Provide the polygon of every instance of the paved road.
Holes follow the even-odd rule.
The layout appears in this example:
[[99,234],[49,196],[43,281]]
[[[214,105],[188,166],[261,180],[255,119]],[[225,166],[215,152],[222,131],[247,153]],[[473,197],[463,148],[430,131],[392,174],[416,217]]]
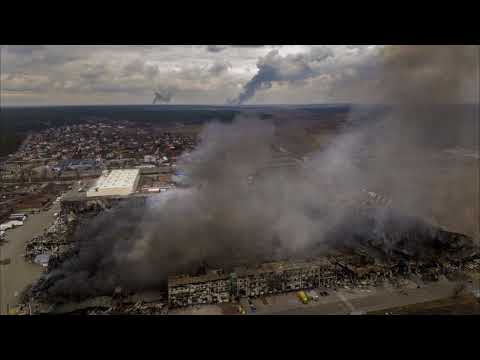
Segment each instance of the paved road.
[[8,308],[18,304],[18,296],[25,287],[29,285],[40,276],[43,270],[39,265],[27,263],[23,257],[26,242],[36,236],[41,235],[46,228],[53,223],[54,219],[53,213],[60,211],[58,205],[54,205],[49,211],[39,213],[29,216],[24,225],[11,230],[7,231],[6,238],[7,242],[0,246],[0,260],[10,259],[10,264],[6,265],[0,265],[0,314],[8,314]]
[[[390,287],[365,289],[340,289],[336,291],[329,290],[329,295],[305,305],[300,302],[296,292],[285,293],[267,297],[264,302],[260,299],[252,299],[258,311],[252,312],[245,298],[241,302],[249,315],[338,315],[363,314],[378,311],[387,311],[392,308],[413,304],[422,303],[451,297],[457,284],[444,279],[438,282],[427,284],[421,284],[420,289],[412,282],[401,290]],[[168,314],[189,315],[215,315],[226,314],[226,304],[222,305],[207,305],[170,310]],[[235,305],[227,313],[238,314]]]
[[361,293],[358,291],[348,291],[342,290],[335,292],[318,303],[313,302],[307,305],[303,306],[298,305],[293,308],[273,310],[269,311],[265,308],[264,314],[301,315],[327,315],[359,313],[365,313],[418,303],[426,302],[446,298],[452,296],[456,283],[445,281],[429,284],[418,289],[417,288],[405,289],[401,291],[390,289],[381,289],[375,290],[370,293]]

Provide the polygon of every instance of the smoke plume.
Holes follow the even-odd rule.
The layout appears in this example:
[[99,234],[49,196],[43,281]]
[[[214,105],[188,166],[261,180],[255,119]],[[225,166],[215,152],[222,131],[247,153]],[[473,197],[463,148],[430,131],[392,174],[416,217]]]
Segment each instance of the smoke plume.
[[173,94],[171,90],[161,89],[155,91],[154,94],[153,104],[160,103],[168,103],[171,101]]
[[264,57],[259,60],[257,64],[258,72],[244,87],[242,91],[237,98],[229,101],[229,103],[235,105],[242,104],[255,96],[258,90],[271,88],[274,82],[287,82],[292,83],[314,77],[319,75],[318,65],[329,57],[333,55],[331,49],[324,47],[318,47],[305,54],[288,55],[283,57],[279,54],[278,50],[272,50]]
[[[418,215],[454,230],[478,237],[479,200],[478,187],[478,127],[479,69],[478,46],[391,46],[384,48],[376,81],[370,83],[358,84],[356,98],[360,102],[373,102],[387,106],[375,122],[363,124],[357,133],[356,148],[351,157],[363,153],[358,162],[364,182],[371,188],[392,198],[396,205],[409,213]],[[363,109],[351,113],[352,122],[359,122],[366,117],[373,117],[373,112]]]
[[[350,124],[327,148],[312,155],[300,169],[261,172],[269,160],[276,137],[273,122],[251,118],[238,118],[232,124],[208,123],[202,131],[198,148],[178,164],[196,186],[150,197],[144,205],[126,204],[98,216],[78,232],[79,254],[62,265],[54,274],[58,279],[49,290],[52,294],[75,295],[108,292],[118,285],[136,289],[164,286],[166,275],[185,272],[191,273],[203,262],[228,269],[238,264],[316,255],[312,250],[344,238],[354,238],[353,232],[365,227],[364,223],[356,221],[349,204],[361,199],[362,189],[378,192],[392,199],[395,207],[404,212],[434,221],[452,230],[478,236],[478,166],[477,160],[461,156],[451,160],[445,150],[456,148],[477,149],[476,106],[465,104],[477,89],[468,86],[478,70],[475,47],[421,46],[386,46],[378,71],[377,82],[357,94],[359,100],[375,98],[383,107],[357,107],[350,115]],[[278,80],[289,81],[310,76],[312,70],[302,57],[287,58],[295,66],[291,72],[278,71],[271,63],[284,63],[277,53],[271,53],[259,66],[259,72],[246,86],[238,101],[242,102],[253,96],[258,89]],[[379,210],[375,215],[372,232],[383,233],[392,227],[386,226],[389,215]],[[417,225],[410,220],[393,227],[397,232]],[[249,175],[256,175],[253,186],[246,180]]]

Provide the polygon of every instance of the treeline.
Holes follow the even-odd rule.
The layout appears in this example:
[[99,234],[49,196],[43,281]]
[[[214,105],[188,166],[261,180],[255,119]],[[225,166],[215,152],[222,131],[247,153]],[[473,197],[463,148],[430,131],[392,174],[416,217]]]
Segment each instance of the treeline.
[[4,133],[3,130],[0,134],[0,157],[2,157],[6,156],[11,153],[15,152],[21,144],[25,137],[25,135],[24,134],[20,134],[12,133],[14,134]]
[[5,108],[1,108],[0,126],[4,125],[6,130],[13,130],[16,132],[33,131],[49,127],[76,124],[92,118],[119,121],[126,120],[136,122],[158,123],[165,124],[172,122],[193,123],[216,119],[219,120],[232,120],[240,111],[228,109],[209,107],[173,106],[69,106],[67,107],[47,107]]
[[[241,107],[209,106],[205,105],[166,105],[154,106],[132,105],[120,106],[62,106],[40,107],[1,107],[0,112],[0,156],[14,152],[28,132],[36,132],[51,127],[79,124],[87,120],[132,121],[131,122],[160,124],[164,126],[173,125],[177,123],[188,124],[201,123],[214,120],[225,122],[230,122],[238,115],[243,114],[257,116],[263,119],[275,117],[275,113],[296,112],[299,107],[271,106]],[[313,114],[317,112],[326,113],[334,113],[340,111],[345,111],[345,106],[308,106],[306,109]]]
[[187,107],[174,107],[118,106],[71,106],[67,107],[47,107],[1,108],[0,115],[0,157],[16,151],[28,132],[36,132],[47,128],[78,124],[91,119],[117,121],[126,120],[141,123],[158,123],[164,125],[179,123],[197,123],[215,119],[221,121],[229,121],[233,119],[237,112],[232,110],[218,110],[208,107],[202,109]]

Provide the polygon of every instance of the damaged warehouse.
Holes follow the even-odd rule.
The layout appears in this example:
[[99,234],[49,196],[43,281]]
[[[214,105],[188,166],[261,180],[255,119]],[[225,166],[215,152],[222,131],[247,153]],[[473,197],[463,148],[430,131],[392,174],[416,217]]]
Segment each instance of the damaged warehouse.
[[303,289],[315,288],[320,286],[329,287],[335,283],[335,266],[325,259],[321,259],[316,261],[296,263],[292,262],[285,262],[265,263],[256,268],[236,268],[232,274],[226,274],[221,271],[217,271],[206,275],[194,277],[182,276],[173,276],[168,278],[168,295],[170,307],[228,302],[243,297],[255,297]]
[[[379,239],[372,232],[363,242],[355,233],[356,243],[338,243],[336,249],[331,254],[307,261],[291,261],[267,262],[255,267],[236,267],[232,273],[227,274],[220,270],[212,271],[205,275],[195,276],[169,276],[168,281],[168,302],[170,307],[179,307],[193,305],[233,302],[245,297],[260,297],[300,290],[319,288],[359,288],[372,286],[377,287],[387,283],[399,288],[404,280],[419,279],[428,282],[438,281],[441,276],[454,279],[464,273],[479,271],[480,251],[472,239],[464,235],[448,232],[441,229],[429,229],[428,235],[417,228],[415,231],[388,234],[396,240],[389,243],[388,237]],[[409,248],[407,240],[415,238],[422,235],[425,249],[419,247],[417,238],[415,251]]]
[[[99,220],[99,229],[104,229],[102,221],[104,215],[109,223],[121,211],[131,215],[137,214],[131,221],[145,220],[131,209],[142,209],[146,204],[143,198],[135,198],[130,201],[108,204],[109,211],[104,211],[97,201],[81,202],[66,202],[54,225],[46,233],[44,238],[35,239],[27,245],[28,258],[32,261],[40,254],[50,255],[46,274],[31,290],[27,297],[29,302],[67,304],[73,300],[80,301],[79,308],[88,307],[94,313],[113,313],[130,311],[136,302],[116,306],[94,306],[87,300],[99,297],[112,297],[113,288],[122,287],[129,296],[146,291],[160,291],[163,295],[163,300],[154,306],[165,306],[170,309],[205,304],[235,303],[243,298],[256,298],[302,290],[317,289],[329,289],[333,291],[344,288],[360,289],[390,284],[399,288],[404,280],[417,279],[427,282],[437,281],[443,276],[453,278],[461,273],[478,271],[480,252],[473,239],[463,235],[446,231],[409,218],[405,219],[396,212],[370,209],[361,213],[354,211],[354,218],[348,218],[346,223],[339,223],[336,230],[326,235],[322,242],[314,244],[302,252],[281,260],[273,259],[271,254],[266,253],[256,261],[252,259],[231,259],[197,258],[185,268],[173,264],[158,269],[154,284],[142,288],[121,282],[114,272],[108,272],[112,280],[104,289],[95,289],[87,293],[66,291],[58,285],[69,284],[65,282],[65,265],[72,266],[76,272],[79,263],[65,260],[78,258],[82,251],[91,249],[90,238],[84,237],[81,224]],[[116,236],[105,250],[114,251],[124,238]],[[137,304],[134,311],[149,313],[155,310],[150,306]],[[65,236],[75,226],[80,237],[72,236],[68,242]],[[115,233],[128,235],[131,230],[127,222],[124,231]],[[378,216],[374,211],[382,211],[383,217]],[[62,312],[78,307],[66,307]],[[163,248],[162,252],[168,253],[169,248]]]

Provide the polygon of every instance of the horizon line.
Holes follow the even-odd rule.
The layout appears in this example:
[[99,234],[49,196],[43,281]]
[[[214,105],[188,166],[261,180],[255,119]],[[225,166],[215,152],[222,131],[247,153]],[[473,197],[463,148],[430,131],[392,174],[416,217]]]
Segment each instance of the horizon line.
[[278,106],[314,106],[337,105],[351,105],[357,103],[345,102],[332,102],[328,103],[283,103],[261,104],[241,104],[237,105],[225,104],[191,104],[187,103],[157,104],[92,104],[47,104],[49,105],[41,104],[28,104],[24,105],[6,104],[0,104],[0,107],[5,108],[40,107],[70,107],[93,106],[132,106],[155,107],[182,106],[201,106],[224,107],[255,107]]
[[[42,104],[29,104],[25,105],[3,104],[0,103],[0,108],[37,108],[60,107],[113,107],[117,106],[122,107],[149,107],[156,108],[176,106],[186,106],[213,107],[236,108],[272,107],[284,107],[288,106],[292,107],[323,106],[387,106],[401,105],[403,104],[370,103],[339,102],[327,102],[323,103],[284,103],[262,104],[241,104],[237,105],[223,104],[190,104],[186,103],[174,104],[50,104],[46,105]],[[462,103],[428,104],[422,104],[425,105],[464,105],[479,106],[480,102],[464,102]]]

